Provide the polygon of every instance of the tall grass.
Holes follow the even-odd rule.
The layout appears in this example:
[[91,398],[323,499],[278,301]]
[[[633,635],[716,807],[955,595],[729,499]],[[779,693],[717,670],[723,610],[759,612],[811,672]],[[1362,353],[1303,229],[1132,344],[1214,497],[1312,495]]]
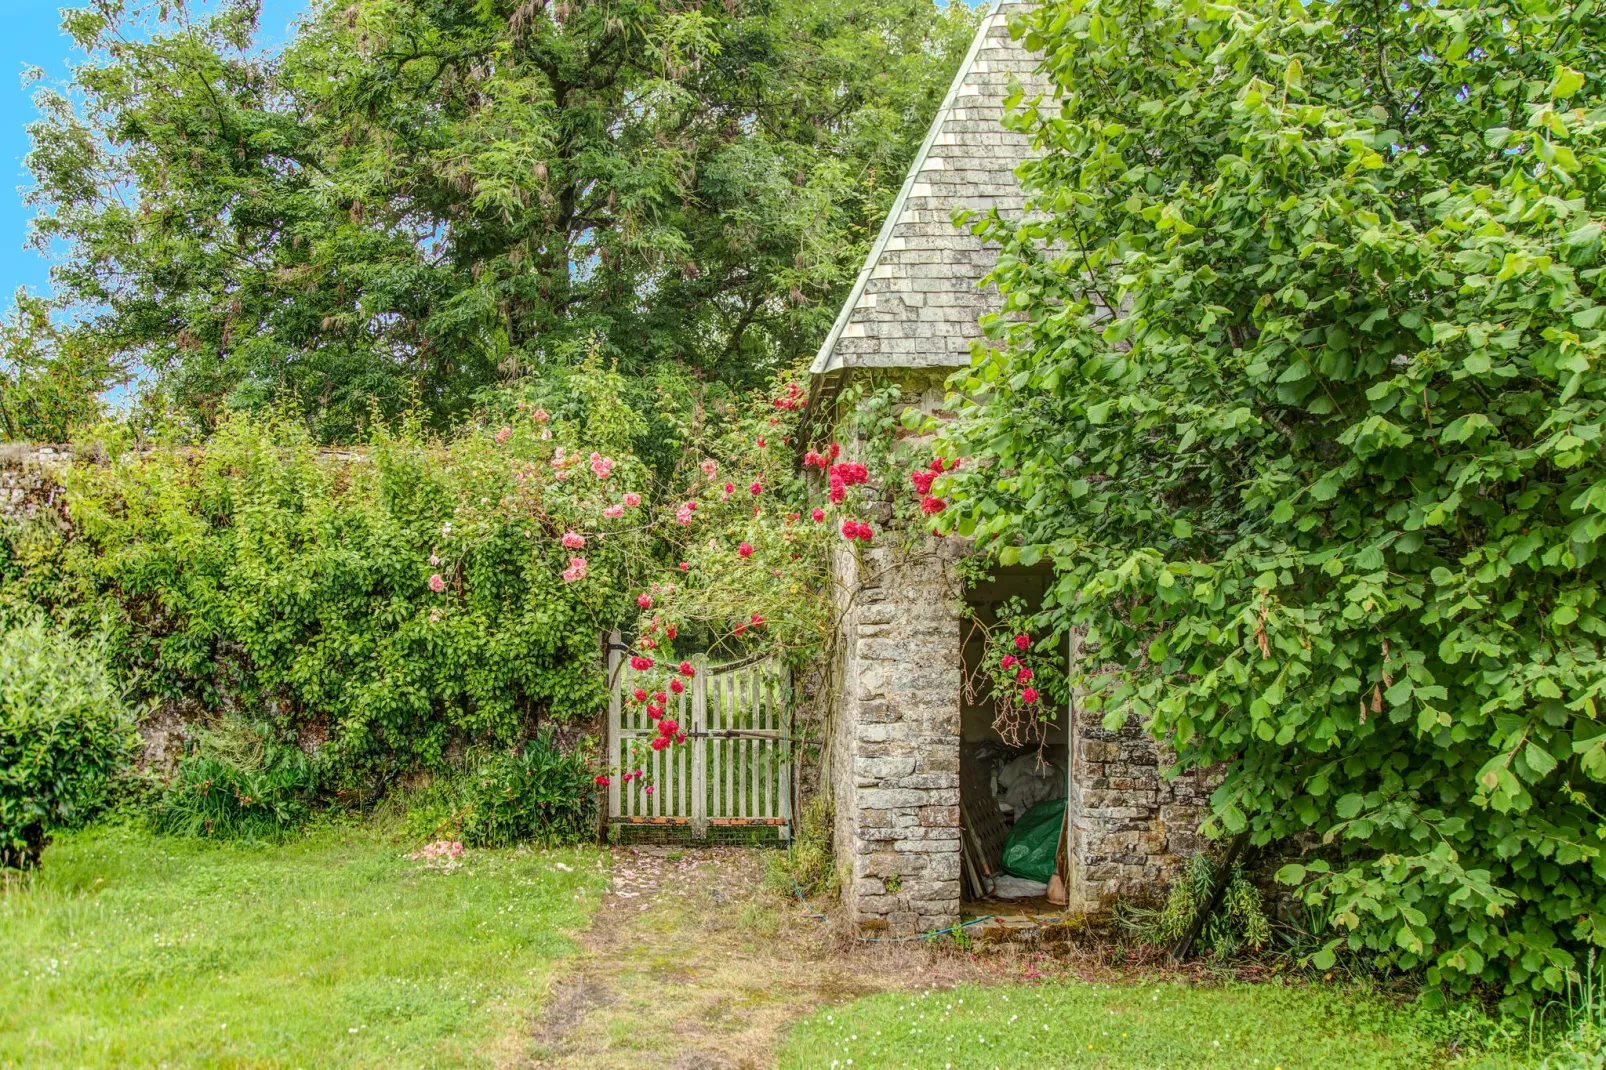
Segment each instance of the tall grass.
[[[1540,1064],[1540,1070],[1606,1070],[1606,973],[1592,948],[1588,953],[1583,973],[1569,981],[1566,1014],[1567,1031],[1555,1042],[1555,1050],[1548,1053]],[[1543,1026],[1545,1016],[1537,1013],[1534,1020],[1535,1046],[1544,1047]]]

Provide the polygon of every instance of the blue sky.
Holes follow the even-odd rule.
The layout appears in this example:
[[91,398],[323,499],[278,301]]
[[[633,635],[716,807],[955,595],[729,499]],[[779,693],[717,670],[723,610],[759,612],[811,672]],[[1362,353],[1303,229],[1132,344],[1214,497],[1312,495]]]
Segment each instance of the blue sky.
[[[0,284],[0,311],[10,307],[10,296],[19,285],[43,291],[48,281],[48,261],[24,246],[30,212],[22,203],[20,190],[29,180],[22,162],[29,148],[25,126],[36,117],[31,90],[22,86],[22,71],[33,64],[43,69],[50,80],[66,80],[73,57],[72,41],[60,32],[59,8],[75,5],[75,0],[0,0],[0,173]],[[306,0],[264,0],[261,21],[261,42],[270,47],[284,41],[295,17],[307,6]],[[204,10],[209,4],[192,4],[192,10]]]

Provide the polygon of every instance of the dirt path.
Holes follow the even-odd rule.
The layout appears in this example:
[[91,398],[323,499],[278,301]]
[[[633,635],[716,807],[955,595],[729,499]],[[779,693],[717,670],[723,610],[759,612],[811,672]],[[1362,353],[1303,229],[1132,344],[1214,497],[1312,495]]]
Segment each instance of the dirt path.
[[612,885],[590,930],[581,937],[584,949],[555,983],[533,1028],[527,1067],[668,1067],[677,1070],[747,1070],[772,1066],[787,1027],[816,1008],[876,991],[949,985],[963,980],[1019,973],[1020,965],[930,949],[919,943],[860,944],[844,937],[837,923],[818,921],[797,905],[763,890],[763,851],[736,849],[615,848]]

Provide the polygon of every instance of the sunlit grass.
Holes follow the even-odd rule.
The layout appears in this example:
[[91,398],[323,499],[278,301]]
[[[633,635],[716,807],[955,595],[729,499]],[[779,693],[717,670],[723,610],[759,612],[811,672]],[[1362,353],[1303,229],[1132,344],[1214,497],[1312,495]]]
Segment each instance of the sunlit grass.
[[1165,983],[1114,985],[1071,982],[983,989],[972,986],[910,994],[881,994],[817,1013],[794,1028],[782,1052],[781,1065],[788,1068],[1017,1068],[1142,1068],[1213,1067],[1270,1070],[1304,1068],[1372,1070],[1443,1066],[1453,1037],[1452,1018],[1418,1007],[1400,1007],[1375,998],[1318,987],[1269,984],[1200,986]]
[[472,1066],[526,1024],[558,958],[573,950],[566,933],[584,927],[606,881],[602,854],[594,850],[470,851],[454,872],[425,869],[377,831],[350,827],[325,829],[281,846],[217,846],[126,829],[95,830],[63,837],[47,852],[41,872],[0,890],[0,1066]]

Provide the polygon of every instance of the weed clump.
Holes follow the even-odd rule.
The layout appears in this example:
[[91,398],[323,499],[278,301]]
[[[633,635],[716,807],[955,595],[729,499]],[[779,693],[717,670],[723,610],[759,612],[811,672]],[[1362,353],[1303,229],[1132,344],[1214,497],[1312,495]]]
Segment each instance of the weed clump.
[[840,877],[835,867],[833,840],[834,811],[828,798],[822,795],[810,802],[802,811],[794,837],[784,852],[774,852],[765,857],[765,884],[778,894],[833,897],[840,891]]
[[474,847],[498,847],[528,841],[546,845],[578,843],[594,837],[593,774],[584,756],[585,746],[564,752],[548,727],[521,746],[472,756],[461,771],[441,777],[409,801],[405,828],[410,837],[423,840],[452,839]]
[[227,716],[211,726],[197,728],[185,755],[180,759],[173,780],[153,810],[153,825],[159,832],[221,839],[274,840],[298,830],[309,818],[322,780],[318,761],[297,746],[277,740],[269,727]]
[[[1196,852],[1175,882],[1163,907],[1157,909],[1127,904],[1117,907],[1117,920],[1149,944],[1168,947],[1176,944],[1196,921],[1200,912],[1208,908],[1213,892],[1223,877],[1221,865],[1202,852]],[[1228,957],[1244,951],[1261,951],[1270,939],[1270,922],[1263,909],[1260,893],[1247,879],[1236,864],[1225,876],[1226,883],[1215,909],[1200,931],[1197,946],[1217,957]]]

